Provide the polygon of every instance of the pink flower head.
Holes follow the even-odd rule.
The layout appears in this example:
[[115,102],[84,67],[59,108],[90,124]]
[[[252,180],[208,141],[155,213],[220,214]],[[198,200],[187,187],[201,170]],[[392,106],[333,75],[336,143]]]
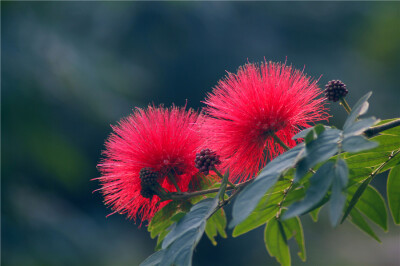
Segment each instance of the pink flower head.
[[220,80],[212,93],[208,94],[204,104],[208,106],[204,109],[209,116],[202,128],[207,138],[206,146],[214,150],[221,156],[224,168],[229,167],[232,181],[238,180],[242,181],[251,178],[266,164],[267,160],[273,158],[285,150],[269,135],[273,132],[290,147],[296,146],[296,142],[291,138],[301,129],[311,127],[310,123],[328,118],[324,104],[324,98],[317,98],[322,92],[317,86],[317,81],[313,80],[302,72],[284,64],[266,62],[259,64],[247,64],[239,68],[237,74],[229,73],[224,79]]
[[187,191],[189,183],[198,170],[195,168],[194,161],[196,157],[196,150],[201,144],[200,134],[195,129],[198,115],[191,110],[187,111],[183,108],[173,107],[169,108],[149,106],[146,110],[137,108],[132,115],[120,121],[118,125],[113,127],[113,132],[105,143],[106,148],[103,152],[105,158],[97,165],[102,175],[99,179],[102,185],[101,190],[105,198],[105,203],[112,206],[114,212],[123,213],[136,221],[137,216],[141,217],[142,221],[151,219],[157,211],[166,205],[169,201],[159,202],[160,198],[155,195],[151,199],[141,196],[141,187],[140,171],[144,168],[150,168],[159,173],[158,182],[162,188],[172,192],[176,190],[173,184],[166,177],[169,173],[174,175],[181,191]]

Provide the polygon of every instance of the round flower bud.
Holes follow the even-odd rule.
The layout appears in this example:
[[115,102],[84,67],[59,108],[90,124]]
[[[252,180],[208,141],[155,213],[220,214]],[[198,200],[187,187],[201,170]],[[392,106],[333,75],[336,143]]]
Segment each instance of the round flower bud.
[[348,89],[347,91],[346,86],[342,81],[338,80],[331,80],[333,81],[329,81],[328,84],[325,85],[325,97],[330,101],[336,102],[347,95],[348,93]]
[[141,169],[139,175],[140,175],[141,183],[142,187],[150,187],[156,184],[159,176],[158,172],[155,171],[151,168],[147,167]]
[[149,186],[143,186],[143,184],[140,192],[141,196],[145,197],[143,198],[148,198],[150,199],[156,194],[153,189]]
[[202,150],[198,153],[196,154],[195,165],[197,169],[201,172],[206,175],[208,175],[210,170],[216,165],[217,165],[221,164],[220,157],[219,155],[218,155],[213,151],[207,148]]

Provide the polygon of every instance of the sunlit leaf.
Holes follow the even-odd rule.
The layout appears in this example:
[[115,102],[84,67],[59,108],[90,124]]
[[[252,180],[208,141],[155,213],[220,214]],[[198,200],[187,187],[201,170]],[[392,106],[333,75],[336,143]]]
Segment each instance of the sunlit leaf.
[[380,239],[378,237],[371,228],[362,216],[359,211],[355,208],[353,208],[350,213],[350,217],[351,217],[350,221],[361,230],[373,238],[380,243],[381,243]]
[[268,253],[278,261],[281,265],[286,266],[291,265],[291,260],[289,248],[283,227],[280,221],[276,219],[271,219],[267,224],[264,233],[264,239]]
[[306,255],[305,246],[304,235],[302,225],[300,219],[301,218],[295,217],[294,218],[283,221],[282,224],[284,228],[285,232],[285,234],[288,240],[293,237],[294,237],[295,240],[299,248],[298,256],[304,261],[306,260]]
[[392,214],[393,219],[396,224],[400,224],[400,166],[397,166],[391,170],[387,181],[387,196],[390,210]]
[[217,244],[215,237],[219,234],[221,237],[226,238],[227,236],[225,230],[226,224],[227,222],[224,210],[221,208],[208,219],[206,225],[205,232],[208,237],[214,246],[215,245]]
[[398,150],[400,147],[400,139],[398,136],[386,135],[379,135],[381,136],[377,136],[370,139],[371,140],[379,143],[379,146],[369,151],[370,152],[390,152],[396,150]]
[[316,222],[318,221],[318,217],[320,210],[321,212],[322,207],[318,208],[317,208],[312,211],[309,213],[313,221]]
[[233,231],[232,236],[236,237],[243,234],[248,232],[264,224],[275,216],[279,209],[278,204],[283,198],[283,193],[277,193],[273,195],[267,195],[269,194],[264,195],[255,209],[247,218],[236,226]]
[[361,212],[372,221],[381,227],[387,232],[388,227],[387,220],[387,213],[386,206],[385,202],[383,198],[377,190],[371,186],[367,186],[367,187],[355,206]]
[[367,178],[367,179],[363,181],[363,182],[357,189],[353,195],[349,203],[346,208],[345,212],[341,221],[342,224],[344,221],[350,213],[351,211],[357,203],[359,199],[364,192],[367,188],[370,182],[371,182],[371,178]]

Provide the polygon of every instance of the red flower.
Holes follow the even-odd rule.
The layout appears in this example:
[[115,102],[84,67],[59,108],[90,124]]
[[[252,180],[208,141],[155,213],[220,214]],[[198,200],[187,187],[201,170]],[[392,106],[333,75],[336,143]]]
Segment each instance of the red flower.
[[168,109],[161,107],[157,108],[149,106],[147,110],[137,108],[132,115],[120,121],[118,125],[112,127],[114,131],[105,143],[106,148],[102,153],[106,156],[98,166],[102,174],[99,179],[102,185],[101,190],[105,198],[105,203],[112,206],[114,213],[123,213],[136,221],[137,216],[141,217],[142,221],[151,219],[158,210],[166,205],[168,201],[158,203],[160,198],[154,195],[152,199],[145,198],[141,194],[141,181],[139,176],[142,168],[149,167],[159,173],[158,183],[165,189],[169,191],[176,191],[175,187],[166,177],[169,172],[175,175],[178,186],[183,191],[187,191],[189,183],[193,175],[197,173],[194,163],[196,156],[196,149],[201,145],[199,133],[195,129],[198,115],[191,110],[187,111],[183,108],[172,107]]
[[205,146],[214,150],[221,156],[224,168],[229,167],[233,181],[238,179],[242,181],[251,178],[266,164],[267,160],[275,157],[285,150],[273,140],[269,133],[274,132],[291,148],[297,144],[292,138],[300,129],[308,127],[317,120],[324,120],[328,118],[324,104],[324,98],[317,98],[323,92],[318,89],[316,82],[302,72],[280,63],[265,62],[260,65],[250,63],[240,67],[237,74],[229,73],[224,79],[220,80],[218,84],[205,100],[207,106],[205,110],[210,116],[202,127],[208,140]]

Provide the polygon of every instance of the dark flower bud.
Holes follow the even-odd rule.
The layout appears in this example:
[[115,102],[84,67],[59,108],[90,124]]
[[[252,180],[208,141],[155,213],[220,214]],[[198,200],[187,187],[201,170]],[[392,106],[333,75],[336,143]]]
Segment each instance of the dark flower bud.
[[156,196],[156,194],[153,189],[149,186],[143,186],[143,184],[140,192],[141,196],[145,197],[143,198],[147,198],[151,199],[155,194]]
[[146,186],[150,187],[155,185],[159,176],[158,172],[154,171],[154,169],[147,167],[145,168],[141,168],[139,176],[140,174],[141,183],[142,187],[145,186]]
[[325,85],[325,97],[330,101],[336,102],[347,95],[348,93],[348,89],[347,91],[346,86],[342,81],[338,80],[331,80],[333,81],[329,81],[328,84]]
[[201,172],[206,175],[208,175],[210,170],[216,165],[217,165],[221,164],[220,157],[213,151],[207,148],[202,150],[198,153],[196,154],[195,165],[199,170]]

